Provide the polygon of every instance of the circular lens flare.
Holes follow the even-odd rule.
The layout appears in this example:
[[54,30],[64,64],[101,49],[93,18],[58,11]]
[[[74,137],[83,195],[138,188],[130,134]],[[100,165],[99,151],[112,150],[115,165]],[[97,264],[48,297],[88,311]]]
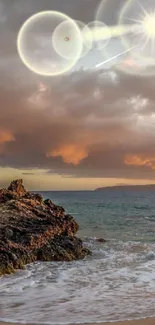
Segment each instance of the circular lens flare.
[[80,58],[81,57],[83,57],[87,55],[92,48],[93,41],[92,36],[90,32],[90,30],[88,26],[82,22],[78,20],[76,20],[76,24],[77,24],[80,30],[82,39],[83,46],[81,54]]
[[[47,76],[56,76],[67,72],[72,69],[79,59],[81,54],[82,48],[81,34],[79,29],[76,23],[68,16],[60,12],[56,11],[45,11],[37,13],[29,18],[22,26],[18,34],[17,41],[17,49],[20,57],[25,66],[33,72],[40,75]],[[59,24],[67,21],[72,30],[72,32],[76,38],[76,46],[74,50],[74,55],[73,55],[67,59],[61,57],[54,49],[52,45],[52,37],[53,33]],[[63,38],[63,43],[69,43],[69,41],[65,42]],[[65,33],[65,37],[69,37]]]
[[[72,21],[65,20],[58,25],[54,31],[52,37],[52,44],[54,49],[61,57],[66,59],[68,60],[72,60],[75,58],[79,45],[79,40],[82,45],[82,37],[80,40],[77,36],[77,34],[74,26],[72,23]],[[80,28],[79,31],[80,33]],[[81,57],[81,52],[80,55]]]
[[[84,33],[86,38],[88,39],[92,39],[93,41],[92,48],[97,48],[95,49],[101,50],[105,48],[109,42],[111,38],[111,32],[109,28],[109,27],[100,21],[91,21],[93,22],[89,22],[83,30]],[[89,28],[89,31],[86,30],[86,28]]]
[[[52,41],[53,47],[58,54],[62,57],[67,59],[71,59],[75,57],[76,48],[78,45],[77,40],[78,42],[77,37],[74,30],[73,30],[72,26],[69,21],[65,21],[58,25],[53,34]],[[80,21],[77,20],[75,21],[79,29],[81,34],[82,50],[80,56],[80,58],[84,56],[89,52],[92,47],[92,39],[91,34],[89,29],[85,24]],[[68,44],[65,43],[67,42]]]

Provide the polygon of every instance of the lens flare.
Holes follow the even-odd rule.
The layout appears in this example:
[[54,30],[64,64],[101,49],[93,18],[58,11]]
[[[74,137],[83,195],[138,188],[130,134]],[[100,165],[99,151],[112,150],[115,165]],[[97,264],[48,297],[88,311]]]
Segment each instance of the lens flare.
[[[73,25],[67,20],[59,24],[53,33],[52,40],[53,47],[58,54],[62,57],[66,59],[73,59],[77,50],[78,43],[77,37],[73,28]],[[82,50],[80,56],[80,58],[84,56],[89,52],[92,47],[92,39],[91,34],[89,29],[83,22],[76,20],[75,22],[77,25],[79,29],[81,34]],[[87,37],[88,34],[91,37]]]
[[[86,39],[92,39],[93,41],[92,48],[97,48],[95,49],[101,50],[105,48],[109,42],[111,38],[111,31],[109,27],[103,23],[99,21],[91,21],[93,22],[89,22],[83,30],[83,32],[85,36]],[[89,30],[88,32],[86,28],[89,28]]]
[[143,32],[145,33],[146,37],[155,39],[155,12],[154,12],[150,14],[145,16],[143,21],[142,22]]
[[[79,39],[77,36],[76,29],[75,31],[75,26],[73,25],[71,20],[65,20],[58,25],[54,31],[52,37],[52,44],[54,49],[61,57],[66,59],[69,60],[74,60],[75,57],[79,47],[79,41],[81,45],[82,43],[82,39]],[[80,52],[79,56],[79,58],[81,54]]]
[[[60,12],[56,11],[46,11],[37,13],[29,18],[23,25],[20,30],[18,34],[17,41],[17,47],[19,55],[21,59],[25,66],[35,73],[40,75],[47,76],[56,76],[62,74],[71,70],[76,63],[79,59],[81,54],[82,48],[82,43],[80,30],[74,20],[73,20],[68,16]],[[67,59],[61,57],[54,49],[52,45],[52,37],[53,33],[57,27],[61,22],[68,22],[68,23],[72,30],[72,33],[76,39],[76,45],[74,49],[74,55],[73,55]],[[67,47],[70,42],[65,42],[63,39],[63,44],[65,43]],[[66,38],[69,35],[65,35]]]
[[90,32],[90,30],[88,26],[82,22],[78,20],[76,20],[76,24],[77,24],[81,32],[81,34],[83,46],[81,54],[80,58],[81,57],[83,57],[87,55],[92,48],[93,41],[92,36]]
[[109,58],[110,59],[105,60],[100,63],[96,65],[96,69],[97,68],[115,59],[116,59],[124,54],[125,54],[131,51],[133,48],[126,50],[116,55]]
[[154,60],[155,54],[155,4],[153,0],[145,2],[141,0],[140,1],[130,0],[124,6],[121,11],[119,21],[120,24],[126,24],[130,22],[133,26],[133,33],[132,38],[130,35],[122,36],[122,43],[127,47],[135,46],[133,45],[137,44],[137,48],[134,52],[134,56],[140,59],[145,60],[146,65],[150,66],[155,64],[155,58]]

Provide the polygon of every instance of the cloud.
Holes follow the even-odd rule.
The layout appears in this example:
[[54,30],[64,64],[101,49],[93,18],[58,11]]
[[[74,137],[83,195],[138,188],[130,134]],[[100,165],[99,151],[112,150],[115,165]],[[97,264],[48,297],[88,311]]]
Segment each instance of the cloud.
[[85,158],[88,156],[87,148],[81,144],[70,144],[70,143],[66,145],[58,148],[52,151],[47,153],[47,157],[59,157],[59,156],[63,158],[64,163],[70,164],[71,163],[76,166],[77,165]]
[[0,144],[3,144],[11,141],[15,141],[15,139],[13,135],[10,131],[2,129],[0,129]]
[[[25,75],[25,87],[21,82],[21,86],[8,83],[0,93],[0,100],[1,104],[0,115],[0,140],[5,144],[5,148],[0,153],[0,162],[2,167],[6,165],[10,167],[28,170],[33,169],[43,169],[49,173],[78,177],[137,178],[144,178],[149,179],[155,178],[154,167],[155,125],[155,116],[154,79],[150,78],[148,83],[147,77],[136,77],[125,75],[114,70],[104,71],[81,71],[55,78],[41,78],[41,81],[49,91],[42,94],[47,98],[44,102],[39,101],[39,106],[35,103],[34,107],[28,100],[38,89],[38,79],[32,79],[30,74]],[[116,73],[117,83],[111,76]],[[16,74],[18,79],[18,69]],[[43,109],[39,108],[41,104]]]
[[35,175],[35,173],[29,172],[23,172],[22,175],[26,176],[31,175]]
[[0,131],[0,154],[3,154],[4,153],[6,148],[6,144],[11,142],[16,140],[15,139],[15,138],[11,132],[11,131],[1,128]]
[[143,166],[147,167],[153,170],[155,170],[155,156],[146,156],[145,158],[145,155],[139,156],[133,155],[135,156],[130,155],[127,155],[124,160],[125,164],[130,165],[137,166],[135,167]]
[[5,23],[7,19],[7,15],[5,10],[4,3],[0,1],[0,25],[1,25]]

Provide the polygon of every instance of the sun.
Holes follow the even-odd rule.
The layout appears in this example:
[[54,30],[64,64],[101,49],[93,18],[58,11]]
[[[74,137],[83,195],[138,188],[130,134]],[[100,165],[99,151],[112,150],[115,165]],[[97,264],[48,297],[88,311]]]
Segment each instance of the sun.
[[152,13],[144,15],[144,17],[142,21],[142,25],[144,34],[149,38],[151,39],[151,38],[155,39],[155,12],[152,12]]
[[133,22],[134,22],[133,27],[133,32],[136,31],[136,27],[137,29],[137,31],[145,37],[151,40],[151,39],[155,39],[155,10],[151,12],[150,13],[146,11],[142,6],[141,9],[143,9],[143,16],[142,14],[141,19],[137,19],[127,18],[128,19]]
[[119,20],[119,25],[126,25],[130,24],[131,28],[131,34],[122,35],[121,38],[123,44],[127,49],[135,46],[135,48],[132,52],[132,54],[136,59],[136,57],[144,63],[144,73],[147,69],[145,67],[150,67],[151,65],[155,66],[155,0],[127,0],[120,13]]
[[152,55],[154,55],[155,47],[155,10],[151,12],[146,11],[144,8],[144,7],[141,6],[142,11],[143,9],[143,14],[141,20],[135,20],[133,21],[138,23],[137,25],[139,32],[138,32],[140,37],[139,38],[139,44],[141,44],[141,51],[145,51],[146,47],[147,49],[150,43],[151,48],[150,51],[151,56]]

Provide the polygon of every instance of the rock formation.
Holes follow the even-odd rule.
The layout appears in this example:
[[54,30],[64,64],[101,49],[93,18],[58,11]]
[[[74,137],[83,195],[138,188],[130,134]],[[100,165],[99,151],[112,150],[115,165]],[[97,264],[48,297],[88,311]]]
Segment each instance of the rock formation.
[[17,269],[23,269],[26,264],[38,261],[70,261],[76,259],[82,259],[91,252],[88,249],[83,247],[82,241],[75,236],[79,226],[71,215],[65,214],[65,210],[63,208],[56,205],[49,199],[43,200],[40,194],[31,193],[26,191],[21,180],[16,180],[11,183],[8,189],[1,189],[0,192],[0,275],[13,273]]

